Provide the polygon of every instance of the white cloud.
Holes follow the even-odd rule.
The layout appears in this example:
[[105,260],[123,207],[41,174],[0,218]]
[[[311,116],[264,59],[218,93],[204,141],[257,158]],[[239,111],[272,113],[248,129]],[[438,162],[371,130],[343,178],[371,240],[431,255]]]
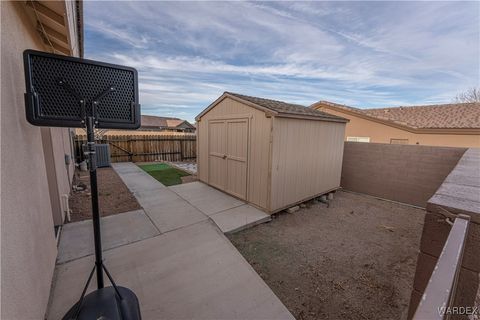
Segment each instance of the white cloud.
[[433,102],[447,102],[459,91],[479,84],[480,53],[479,30],[479,3],[467,2],[263,2],[119,2],[115,3],[85,2],[86,40],[86,57],[134,66],[139,69],[141,99],[145,112],[184,112],[189,120],[224,91],[228,90],[308,104],[320,99],[329,99],[343,103],[366,106],[379,106]]

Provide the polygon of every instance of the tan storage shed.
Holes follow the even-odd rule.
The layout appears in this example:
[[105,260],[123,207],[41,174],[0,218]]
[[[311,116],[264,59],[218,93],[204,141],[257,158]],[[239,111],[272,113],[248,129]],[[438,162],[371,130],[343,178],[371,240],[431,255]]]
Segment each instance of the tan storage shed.
[[197,159],[199,180],[230,194],[253,204],[269,213],[273,213],[339,188],[342,164],[345,125],[348,120],[299,105],[226,92],[197,116]]

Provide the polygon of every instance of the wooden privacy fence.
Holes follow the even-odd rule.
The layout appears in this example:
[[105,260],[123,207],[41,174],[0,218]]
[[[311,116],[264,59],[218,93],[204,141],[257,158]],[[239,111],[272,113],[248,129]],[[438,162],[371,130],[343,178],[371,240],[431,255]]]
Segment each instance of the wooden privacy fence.
[[[135,135],[110,135],[96,140],[96,143],[110,145],[111,162],[127,162],[125,161],[138,162],[167,161],[175,161],[196,160],[196,135],[147,135],[143,136]],[[80,162],[86,159],[84,154],[82,145],[86,144],[87,140],[85,135],[76,135],[74,138],[74,144],[76,161]]]

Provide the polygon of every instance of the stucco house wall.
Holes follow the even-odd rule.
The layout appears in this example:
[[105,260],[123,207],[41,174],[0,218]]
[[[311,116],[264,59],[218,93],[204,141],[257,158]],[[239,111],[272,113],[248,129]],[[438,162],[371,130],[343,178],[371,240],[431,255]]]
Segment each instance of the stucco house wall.
[[[63,222],[61,216],[64,209],[59,202],[59,195],[69,192],[73,166],[65,166],[65,154],[71,154],[67,128],[42,128],[33,126],[26,122],[24,100],[25,84],[22,52],[26,49],[32,49],[48,51],[30,16],[25,2],[11,2],[1,1],[1,148],[1,217],[0,221],[1,235],[1,319],[43,319],[46,311],[57,252],[54,228],[54,218],[59,223]],[[63,8],[65,4],[61,1],[52,5]]]
[[423,134],[414,133],[387,125],[335,110],[330,108],[322,107],[319,110],[335,115],[346,118],[350,120],[346,127],[345,136],[345,140],[349,137],[370,137],[370,142],[377,143],[391,143],[391,139],[408,139],[408,144],[415,144],[431,146],[466,147],[480,147],[480,135],[470,134],[447,134],[443,133],[433,134]]
[[[50,194],[50,199],[52,207],[52,213],[55,227],[64,223],[67,208],[65,202],[64,195],[69,196],[74,167],[74,157],[72,153],[70,133],[68,129],[62,128],[41,128],[42,141],[43,145],[45,162],[47,173],[48,186]],[[67,156],[70,161],[65,161]]]

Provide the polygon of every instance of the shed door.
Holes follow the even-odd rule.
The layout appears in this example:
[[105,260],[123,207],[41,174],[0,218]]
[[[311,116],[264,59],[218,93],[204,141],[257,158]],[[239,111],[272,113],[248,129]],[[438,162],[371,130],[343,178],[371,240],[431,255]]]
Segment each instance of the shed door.
[[209,182],[210,184],[242,199],[246,199],[247,189],[247,171],[248,149],[248,134],[249,127],[248,119],[232,119],[230,120],[218,120],[209,122]]
[[223,121],[209,121],[208,125],[209,127],[209,137],[208,141],[209,151],[209,178],[208,180],[210,184],[220,189],[225,189],[226,183],[226,163],[225,159],[226,149],[226,137],[225,133],[226,129],[226,123]]
[[227,163],[227,183],[226,190],[239,198],[246,199],[247,185],[247,164],[248,142],[248,119],[240,119],[236,120],[230,120],[226,121],[227,131],[226,161]]

